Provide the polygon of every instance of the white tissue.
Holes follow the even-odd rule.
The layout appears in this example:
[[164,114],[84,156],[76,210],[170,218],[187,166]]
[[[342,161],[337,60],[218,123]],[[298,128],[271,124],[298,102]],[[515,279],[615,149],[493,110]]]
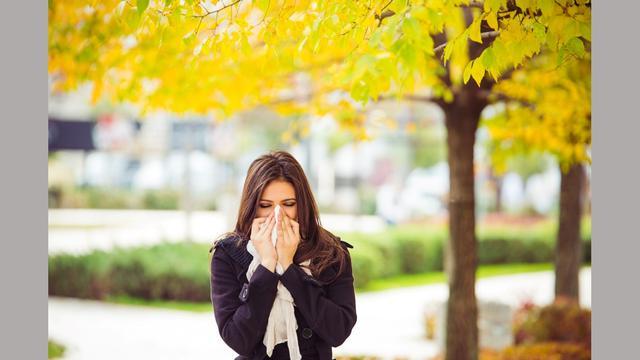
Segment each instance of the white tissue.
[[280,205],[277,205],[274,211],[275,211],[275,219],[276,223],[272,231],[271,238],[273,246],[275,247],[277,242],[277,232],[278,226],[282,226],[279,223],[279,217]]

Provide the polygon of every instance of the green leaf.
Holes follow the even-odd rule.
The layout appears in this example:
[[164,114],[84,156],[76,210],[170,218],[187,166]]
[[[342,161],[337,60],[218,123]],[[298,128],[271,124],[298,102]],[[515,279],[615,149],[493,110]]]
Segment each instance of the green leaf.
[[414,42],[420,38],[420,27],[419,23],[417,19],[412,17],[407,17],[409,18],[405,18],[402,24],[402,32],[407,38],[410,42]]
[[429,17],[428,22],[429,23],[433,33],[438,33],[442,32],[444,27],[444,23],[446,18],[447,17],[443,16],[442,12],[438,11],[437,10],[432,8],[428,8],[427,10],[429,14],[428,17]]
[[194,43],[195,37],[195,33],[196,32],[192,31],[186,35],[182,38],[184,44],[188,46],[192,45]]
[[485,73],[485,69],[481,62],[482,61],[474,61],[472,67],[471,74],[474,79],[478,85],[479,87]]
[[574,55],[580,58],[584,57],[586,54],[585,48],[583,42],[579,38],[575,37],[566,42],[566,46],[567,50]]
[[262,12],[265,12],[269,5],[269,1],[271,0],[255,0],[254,3]]
[[483,64],[486,69],[491,69],[495,67],[496,67],[496,61],[494,51],[492,47],[488,47],[490,48],[485,49],[481,56],[482,56],[482,58]]
[[353,77],[356,79],[361,78],[364,74],[375,66],[376,60],[374,56],[369,54],[364,54],[359,58],[355,64],[354,68]]
[[350,94],[353,99],[357,101],[364,101],[368,100],[369,96],[370,89],[369,84],[367,84],[364,80],[360,80],[355,83],[352,87]]
[[142,14],[147,8],[149,4],[149,0],[137,0],[137,9],[138,15],[142,15]]
[[398,54],[401,59],[407,64],[411,66],[415,66],[417,57],[416,47],[409,45],[407,45],[402,47]]
[[541,41],[545,38],[546,34],[546,29],[544,25],[537,22],[534,22],[532,26],[533,28],[533,33],[537,39]]

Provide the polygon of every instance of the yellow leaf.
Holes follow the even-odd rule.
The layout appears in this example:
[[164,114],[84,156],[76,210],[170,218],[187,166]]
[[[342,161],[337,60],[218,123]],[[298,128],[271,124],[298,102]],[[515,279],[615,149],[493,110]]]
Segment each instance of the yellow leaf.
[[488,24],[492,29],[497,30],[498,30],[498,24],[497,13],[493,11],[491,11],[486,15],[486,19]]
[[93,85],[93,87],[91,97],[91,104],[94,105],[96,104],[101,94],[102,90],[102,80],[96,80]]
[[471,70],[471,74],[474,79],[478,85],[479,87],[485,73],[485,69],[481,62],[482,61],[473,61],[473,65]]
[[474,60],[471,60],[465,67],[463,73],[463,81],[465,85],[468,81],[471,75],[471,71]]
[[469,29],[469,38],[473,41],[480,43],[482,43],[480,28],[482,17],[477,17],[470,26]]

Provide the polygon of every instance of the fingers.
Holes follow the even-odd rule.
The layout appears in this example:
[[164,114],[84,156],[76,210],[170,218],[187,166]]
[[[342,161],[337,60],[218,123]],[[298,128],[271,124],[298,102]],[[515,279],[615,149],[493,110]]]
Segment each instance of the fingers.
[[297,239],[296,238],[295,234],[291,225],[291,219],[287,216],[285,216],[284,219],[284,226],[286,235],[290,241],[294,241]]
[[291,224],[291,227],[297,239],[300,239],[299,224],[299,223],[292,219],[290,220]]
[[272,213],[269,217],[269,219],[267,223],[263,227],[261,234],[263,237],[267,235],[271,234],[272,231],[274,226],[275,226],[275,218]]
[[273,214],[270,214],[270,215],[266,217],[260,218],[262,220],[258,223],[260,224],[258,230],[258,231],[261,236],[264,235],[264,234],[268,228],[270,223],[273,218]]
[[284,238],[283,225],[281,224],[285,223],[283,221],[282,211],[281,211],[277,229],[277,243],[278,245],[283,244]]

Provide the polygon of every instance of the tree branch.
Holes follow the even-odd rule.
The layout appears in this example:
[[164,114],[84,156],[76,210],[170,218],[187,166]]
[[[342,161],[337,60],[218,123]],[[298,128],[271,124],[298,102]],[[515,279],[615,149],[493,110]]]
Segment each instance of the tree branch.
[[[481,33],[481,38],[484,39],[488,39],[497,37],[500,33],[500,31],[496,30],[494,31],[485,32]],[[437,54],[442,51],[446,46],[449,42],[444,42],[434,48],[434,53]]]
[[229,4],[223,6],[217,9],[209,11],[202,15],[192,15],[192,17],[197,18],[203,18],[208,16],[212,14],[216,14],[224,10],[225,9],[235,5],[239,3],[242,0],[237,0]]

